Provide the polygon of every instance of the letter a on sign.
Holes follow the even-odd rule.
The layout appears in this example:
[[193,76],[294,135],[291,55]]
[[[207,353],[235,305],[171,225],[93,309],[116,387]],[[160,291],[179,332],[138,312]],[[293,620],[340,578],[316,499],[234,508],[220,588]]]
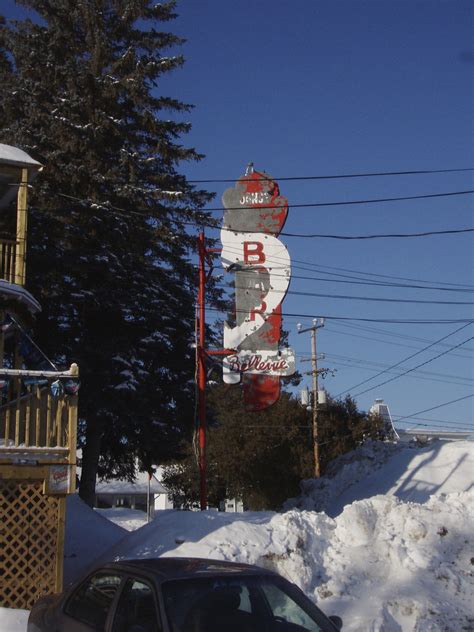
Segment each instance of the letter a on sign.
[[225,209],[223,227],[221,231],[223,266],[235,275],[235,326],[224,323],[224,346],[236,352],[223,360],[223,380],[230,384],[243,383],[244,400],[247,411],[262,410],[278,400],[280,393],[280,378],[295,372],[294,353],[289,349],[279,349],[281,331],[281,305],[289,285],[291,274],[291,263],[287,248],[277,237],[283,227],[288,211],[288,200],[281,196],[278,185],[268,174],[253,172],[240,178],[234,188],[227,189],[222,197]]

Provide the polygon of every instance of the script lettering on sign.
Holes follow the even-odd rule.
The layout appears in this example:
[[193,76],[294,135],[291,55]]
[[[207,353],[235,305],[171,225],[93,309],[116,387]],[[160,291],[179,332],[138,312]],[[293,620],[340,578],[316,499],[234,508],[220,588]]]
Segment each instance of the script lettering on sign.
[[294,354],[289,349],[279,350],[281,330],[281,304],[289,286],[291,275],[291,264],[289,254],[285,246],[278,238],[287,216],[288,202],[280,193],[277,183],[266,173],[253,172],[240,178],[234,188],[227,189],[222,197],[225,209],[221,240],[223,245],[221,257],[224,268],[235,275],[235,323],[224,323],[224,346],[229,349],[236,349],[236,353],[224,359],[223,368],[223,378],[226,383],[235,384],[242,380],[244,388],[244,399],[247,410],[261,410],[278,400],[280,393],[280,377],[293,374],[295,370]]

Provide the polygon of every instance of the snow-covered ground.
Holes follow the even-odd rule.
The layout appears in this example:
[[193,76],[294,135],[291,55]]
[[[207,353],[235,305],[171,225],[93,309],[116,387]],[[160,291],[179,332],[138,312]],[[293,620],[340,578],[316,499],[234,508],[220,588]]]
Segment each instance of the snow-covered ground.
[[[338,614],[344,619],[344,631],[410,632],[474,630],[474,484],[474,442],[435,442],[424,448],[403,447],[386,444],[371,444],[343,457],[328,479],[304,482],[302,497],[288,501],[285,513],[263,512],[232,514],[197,512],[163,511],[150,523],[130,532],[136,516],[124,514],[123,528],[88,508],[77,498],[69,499],[66,544],[66,574],[70,579],[84,571],[87,566],[100,560],[155,556],[195,556],[244,561],[275,569],[296,583],[328,614]],[[25,632],[27,612],[0,610],[0,631],[5,632]]]

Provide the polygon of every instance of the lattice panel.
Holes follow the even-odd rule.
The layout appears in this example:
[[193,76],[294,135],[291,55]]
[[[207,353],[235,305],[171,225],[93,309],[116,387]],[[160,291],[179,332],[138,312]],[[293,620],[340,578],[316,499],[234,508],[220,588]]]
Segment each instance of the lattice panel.
[[38,481],[8,480],[0,480],[1,545],[0,550],[0,606],[29,609],[37,598],[43,594],[54,592],[56,580],[59,498],[42,495],[42,483]]

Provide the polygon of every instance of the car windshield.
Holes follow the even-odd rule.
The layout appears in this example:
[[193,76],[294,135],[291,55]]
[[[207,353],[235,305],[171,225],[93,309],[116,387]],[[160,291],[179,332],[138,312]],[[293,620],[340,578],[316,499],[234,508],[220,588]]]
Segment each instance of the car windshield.
[[267,576],[246,576],[240,575],[231,577],[211,577],[168,581],[162,584],[162,588],[166,612],[172,632],[268,632],[331,632],[335,629],[313,603],[291,585],[277,577]]

